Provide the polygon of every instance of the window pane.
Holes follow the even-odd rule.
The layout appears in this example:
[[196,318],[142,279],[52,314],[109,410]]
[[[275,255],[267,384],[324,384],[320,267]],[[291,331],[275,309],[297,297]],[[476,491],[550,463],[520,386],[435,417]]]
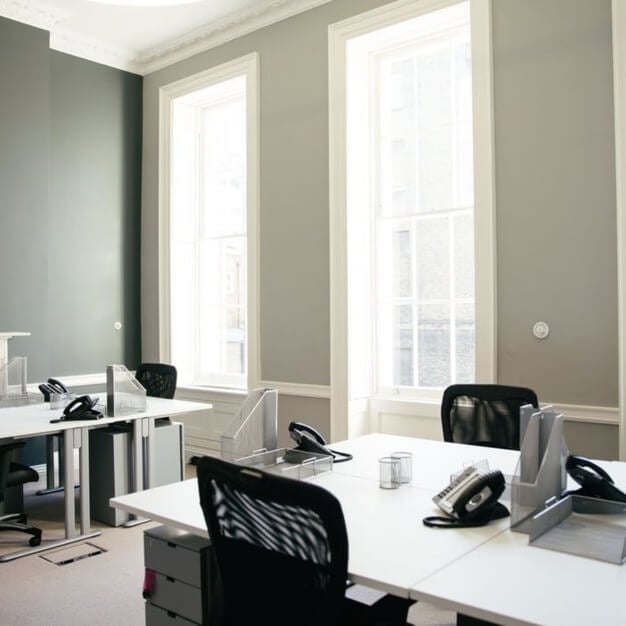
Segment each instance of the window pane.
[[473,218],[471,214],[467,213],[454,216],[454,238],[453,242],[454,264],[454,276],[455,298],[474,299],[474,239]]
[[450,77],[451,71],[451,51],[448,47],[418,57],[419,76],[418,111],[419,127],[422,129],[435,127],[450,123],[452,116],[452,85]]
[[245,118],[244,104],[242,98],[236,98],[217,106],[206,107],[203,112],[204,130],[204,169],[202,201],[203,213],[203,236],[214,236],[245,233],[245,195],[244,191],[245,171],[244,167],[245,149]]
[[426,387],[445,388],[450,382],[450,312],[448,307],[444,305],[433,305],[425,304],[418,307],[418,368],[419,386]]
[[417,220],[416,244],[417,268],[417,293],[419,300],[448,299],[449,295],[450,276],[449,255],[449,225],[448,218],[437,217]]
[[419,138],[419,212],[433,211],[450,208],[453,203],[454,186],[453,169],[453,147],[451,126],[422,131]]
[[411,293],[412,272],[411,267],[411,238],[409,230],[398,230],[393,233],[393,246],[392,250],[393,258],[393,297],[409,297]]
[[456,320],[456,376],[452,383],[473,383],[475,379],[474,367],[475,359],[475,332],[474,309],[473,304],[457,304],[455,316]]
[[413,375],[413,359],[414,355],[412,307],[407,305],[394,306],[393,323],[393,384],[396,386],[411,386],[414,384]]

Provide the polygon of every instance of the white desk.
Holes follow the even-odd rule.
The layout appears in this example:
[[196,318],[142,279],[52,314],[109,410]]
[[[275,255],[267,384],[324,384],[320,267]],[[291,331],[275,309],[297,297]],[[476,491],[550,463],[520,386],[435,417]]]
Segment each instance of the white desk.
[[491,468],[501,470],[505,476],[512,476],[519,458],[519,451],[489,448],[460,444],[447,444],[437,441],[385,434],[375,433],[332,444],[330,448],[353,454],[353,458],[350,462],[334,463],[333,473],[357,476],[378,481],[378,459],[397,451],[407,451],[413,454],[413,486],[428,488],[439,491],[450,482],[450,474],[474,462],[488,459]]
[[[349,557],[348,572],[352,581],[371,586],[399,596],[408,597],[413,583],[466,554],[508,527],[508,520],[500,520],[488,526],[457,533],[451,531],[435,532],[422,524],[422,518],[435,512],[431,499],[435,491],[405,486],[396,490],[380,490],[377,481],[331,472],[309,480],[327,489],[340,500],[346,521],[349,540]],[[172,527],[208,537],[206,525],[199,502],[197,481],[193,479],[132,494],[120,496],[110,500],[111,505],[138,516],[146,517]]]
[[[626,582],[626,567],[528,546],[528,535],[509,531],[509,518],[493,522],[484,528],[448,530],[423,527],[422,517],[438,511],[429,499],[448,482],[448,476],[467,461],[488,458],[491,467],[512,475],[518,456],[518,452],[381,435],[368,435],[353,440],[335,443],[332,448],[354,453],[354,461],[334,465],[333,472],[311,479],[336,495],[344,510],[350,546],[349,573],[352,580],[398,595],[431,602],[445,608],[498,623],[511,624],[583,625],[598,624],[607,625],[626,624],[626,608],[622,600]],[[164,524],[208,537],[195,479],[112,499],[111,505],[136,515],[149,517]],[[378,487],[377,458],[397,450],[410,450],[415,455],[414,484],[394,490],[383,490]],[[606,462],[600,464],[614,474],[618,486],[626,489],[626,464]]]
[[[308,480],[327,489],[339,499],[345,516],[350,548],[348,570],[351,580],[401,596],[408,597],[415,582],[439,570],[508,528],[508,519],[499,520],[482,528],[469,529],[459,532],[427,528],[422,523],[422,517],[439,512],[431,498],[449,482],[449,474],[459,468],[454,464],[445,469],[442,481],[437,474],[425,473],[418,483],[429,483],[428,488],[408,485],[394,490],[383,490],[378,487],[378,458],[395,449],[406,449],[419,441],[394,437],[392,442],[387,435],[369,435],[349,442],[354,461],[335,465],[333,471]],[[196,479],[110,499],[110,505],[138,516],[146,517],[176,528],[208,537],[205,521],[200,506]],[[430,441],[423,449],[429,448],[432,461],[435,453],[445,451],[453,456],[458,454],[465,460],[475,458],[468,446],[457,446]],[[510,464],[519,453],[508,451]],[[402,443],[402,447],[387,449],[390,443]],[[333,447],[343,450],[349,447],[344,442]],[[480,459],[485,458],[485,448],[480,448]]]
[[410,596],[479,618],[506,624],[539,624],[553,626],[623,626],[626,622],[626,606],[624,602],[624,591],[626,587],[626,565],[617,565],[529,546],[527,534],[506,531],[440,571],[415,585]]
[[27,555],[99,535],[100,531],[90,531],[89,458],[89,429],[104,427],[112,423],[133,421],[135,453],[134,489],[138,491],[144,489],[143,468],[143,457],[144,441],[147,452],[147,484],[148,488],[153,479],[154,465],[153,438],[155,418],[211,409],[211,404],[148,397],[146,411],[111,418],[107,417],[97,420],[87,420],[50,423],[51,419],[60,417],[62,410],[52,411],[46,403],[0,409],[0,440],[22,439],[41,435],[64,434],[64,482],[65,486],[74,484],[74,450],[79,449],[80,511],[80,533],[76,532],[74,489],[65,489],[64,496],[65,520],[65,538],[57,541],[3,555],[0,562],[5,562]]

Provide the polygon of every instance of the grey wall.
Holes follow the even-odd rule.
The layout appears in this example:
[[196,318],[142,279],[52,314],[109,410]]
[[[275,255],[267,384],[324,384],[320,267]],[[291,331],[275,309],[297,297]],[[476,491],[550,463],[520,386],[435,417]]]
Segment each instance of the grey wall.
[[[617,300],[610,0],[494,0],[493,13],[496,162],[498,377],[500,382],[525,384],[535,388],[543,402],[617,407]],[[261,377],[266,380],[325,385],[330,383],[328,187],[328,84],[327,25],[351,15],[387,3],[383,0],[335,1],[195,56],[144,78],[143,216],[142,221],[142,330],[144,359],[158,357],[157,269],[158,87],[257,50],[260,56],[261,114]],[[578,450],[592,434],[608,457],[616,455],[617,447],[611,427],[568,427]],[[532,323],[544,319],[553,328],[549,338],[541,343],[531,335]],[[292,415],[310,412],[310,400],[288,400]],[[313,404],[326,413],[317,425],[328,433],[328,402],[321,400]]]
[[[140,357],[139,304],[139,241],[142,77],[48,50],[48,32],[0,18],[0,199],[0,330],[31,331],[32,337],[11,339],[9,354],[28,356],[29,382],[39,381],[54,376],[103,372],[106,364],[113,362],[135,367]],[[114,321],[124,322],[122,332],[113,331]]]
[[[534,387],[541,398],[557,403],[609,406],[618,405],[617,277],[615,177],[611,35],[611,6],[609,1],[569,0],[497,0],[493,6],[496,154],[499,379]],[[550,323],[551,334],[544,342],[532,338],[531,327],[538,319]]]

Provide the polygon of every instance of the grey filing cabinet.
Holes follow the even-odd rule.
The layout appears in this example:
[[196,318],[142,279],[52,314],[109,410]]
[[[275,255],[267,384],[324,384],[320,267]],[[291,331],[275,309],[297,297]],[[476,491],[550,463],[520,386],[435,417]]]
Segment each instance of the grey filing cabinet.
[[[132,423],[112,424],[109,428],[93,429],[89,431],[90,500],[91,518],[113,526],[118,526],[128,521],[129,516],[126,512],[109,507],[109,499],[133,492],[133,440]],[[154,452],[156,459],[154,466],[154,487],[180,481],[184,478],[184,445],[183,424],[165,419],[156,420],[154,436]]]
[[214,599],[219,597],[217,569],[210,540],[190,533],[164,526],[160,526],[144,531],[144,561],[146,569],[154,571],[154,583],[146,598],[145,610],[146,626],[176,626],[198,624],[216,626],[221,622],[218,603]]

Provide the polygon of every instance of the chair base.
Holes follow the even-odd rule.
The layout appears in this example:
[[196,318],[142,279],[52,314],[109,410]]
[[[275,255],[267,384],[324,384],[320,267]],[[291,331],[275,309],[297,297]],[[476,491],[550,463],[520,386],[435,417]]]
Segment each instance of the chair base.
[[31,535],[29,541],[29,545],[33,547],[40,546],[42,534],[42,530],[33,526],[27,525],[27,516],[23,513],[17,513],[15,514],[9,514],[0,517],[0,531],[16,531],[25,533]]

